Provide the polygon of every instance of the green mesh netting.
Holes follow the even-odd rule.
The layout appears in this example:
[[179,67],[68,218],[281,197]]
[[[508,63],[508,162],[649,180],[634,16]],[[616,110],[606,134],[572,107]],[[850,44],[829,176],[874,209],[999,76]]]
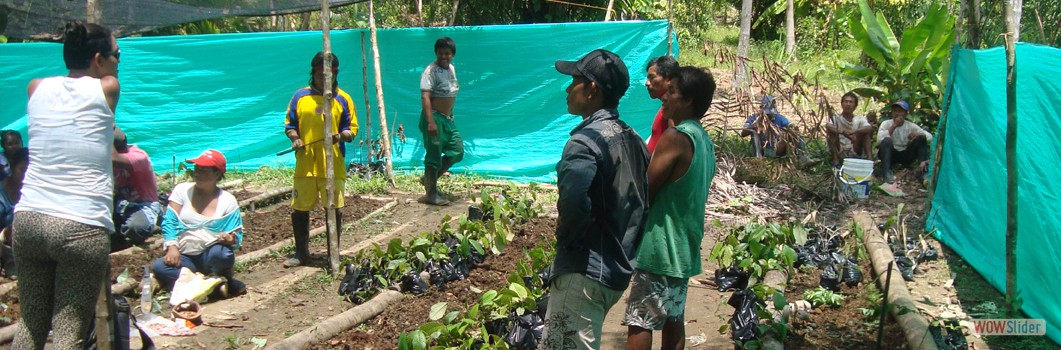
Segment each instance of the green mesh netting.
[[[418,129],[420,72],[434,59],[433,45],[436,38],[449,35],[458,43],[454,64],[462,87],[455,108],[456,121],[465,142],[466,157],[454,170],[527,180],[550,181],[556,177],[554,168],[570,131],[582,118],[566,114],[565,89],[571,78],[555,71],[555,60],[574,60],[595,48],[606,48],[619,54],[631,70],[631,87],[619,106],[621,117],[646,136],[660,102],[651,100],[643,86],[645,66],[650,58],[666,54],[667,23],[663,21],[617,22],[404,29],[380,29],[378,38],[388,123],[392,134],[402,125],[406,140],[393,139],[396,168],[421,168],[424,154]],[[296,32],[130,38],[120,39],[122,93],[116,116],[130,140],[151,154],[156,171],[170,171],[174,155],[177,160],[189,159],[208,147],[224,151],[232,166],[245,170],[280,163],[293,165],[293,155],[274,156],[291,145],[282,132],[286,106],[295,90],[308,85],[310,59],[321,47],[321,32]],[[0,107],[0,126],[25,131],[26,84],[34,77],[66,74],[59,43],[0,44],[0,94],[7,97]],[[332,46],[340,61],[339,85],[353,97],[361,127],[366,125],[361,53],[362,36],[371,62],[371,47],[366,30],[344,30],[331,32]],[[372,65],[368,69],[373,139],[380,134]],[[364,129],[347,151],[348,161],[368,162],[367,149],[359,144],[367,134]]]
[[[1005,51],[1001,48],[983,50],[953,50],[949,100],[942,160],[938,184],[925,227],[937,229],[936,236],[959,254],[984,276],[987,281],[1002,292],[1005,288],[1005,245],[1007,194],[1005,138],[1007,125]],[[1024,301],[1022,310],[1033,318],[1044,318],[1047,323],[1047,335],[1056,342],[1061,342],[1061,299],[1057,294],[1061,287],[1061,233],[1061,215],[1055,205],[1061,202],[1061,147],[1061,107],[1061,49],[1019,43],[1017,47],[1018,155],[1019,184],[1017,265],[1018,287]]]

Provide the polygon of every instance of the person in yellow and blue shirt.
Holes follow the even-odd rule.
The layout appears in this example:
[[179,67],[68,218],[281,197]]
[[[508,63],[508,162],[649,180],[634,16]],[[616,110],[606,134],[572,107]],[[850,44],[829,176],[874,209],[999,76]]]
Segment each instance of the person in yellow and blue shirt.
[[[319,202],[323,208],[327,201],[325,161],[323,93],[324,72],[323,68],[324,52],[318,52],[311,61],[310,85],[295,92],[288,106],[285,124],[285,133],[296,152],[296,163],[293,182],[294,191],[291,205],[293,210],[291,217],[295,242],[295,254],[283,263],[283,267],[292,267],[306,264],[310,258],[309,247],[309,213]],[[337,227],[341,231],[342,215],[338,208],[344,207],[343,189],[346,177],[345,154],[345,142],[351,142],[358,129],[352,98],[344,91],[338,88],[337,80],[339,61],[335,55],[331,53],[331,68],[333,75],[332,89],[334,98],[331,105],[332,121],[331,126],[333,146],[335,200]]]

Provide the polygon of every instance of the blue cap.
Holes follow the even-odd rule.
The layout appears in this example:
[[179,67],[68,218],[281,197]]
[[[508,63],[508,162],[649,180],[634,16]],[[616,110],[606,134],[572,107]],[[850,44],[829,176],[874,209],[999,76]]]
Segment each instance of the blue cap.
[[892,106],[898,106],[902,108],[904,110],[908,112],[909,112],[909,106],[907,102],[903,100],[899,100],[891,105]]

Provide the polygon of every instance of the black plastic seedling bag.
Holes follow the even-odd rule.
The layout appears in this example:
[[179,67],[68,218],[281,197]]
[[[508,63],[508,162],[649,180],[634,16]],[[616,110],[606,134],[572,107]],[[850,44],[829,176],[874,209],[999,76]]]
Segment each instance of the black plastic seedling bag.
[[933,325],[928,328],[935,343],[939,349],[952,350],[968,350],[969,348],[967,340],[962,330],[952,323],[952,321],[944,321],[952,325],[945,328],[938,325]]
[[401,278],[401,290],[415,295],[420,295],[424,293],[428,290],[428,286],[426,282],[424,282],[420,276],[420,274],[414,271],[410,271]]
[[896,265],[905,281],[914,281],[913,274],[914,272],[913,267],[914,263],[911,259],[902,255],[895,256],[895,261]]
[[535,313],[527,313],[525,315],[515,318],[510,332],[504,337],[505,341],[512,349],[519,350],[534,350],[538,348],[538,345],[541,340],[544,327],[544,320]]
[[445,271],[443,271],[440,264],[434,261],[429,261],[425,266],[425,270],[430,274],[429,281],[431,285],[440,290],[445,289],[445,285],[447,281]]
[[850,287],[855,287],[862,281],[863,275],[858,264],[853,259],[849,259],[844,265],[843,274],[843,282]]
[[340,284],[338,294],[342,296],[348,301],[356,304],[360,304],[366,301],[380,291],[375,279],[371,270],[367,266],[359,267],[354,267],[353,264],[348,264],[345,269],[346,274]]
[[759,337],[759,319],[756,313],[759,309],[758,297],[750,290],[746,289],[742,289],[733,293],[727,303],[735,309],[730,321],[731,335],[731,339],[739,344],[760,338]]
[[468,207],[468,211],[467,218],[471,221],[482,221],[484,216],[484,211],[477,206],[471,205]]
[[835,264],[830,264],[825,267],[821,274],[820,281],[820,286],[826,289],[830,290],[834,292],[839,292],[841,288],[841,276]]
[[734,290],[738,290],[746,288],[748,284],[749,274],[735,267],[731,267],[727,269],[715,269],[715,281],[719,292],[724,292],[732,289]]
[[547,314],[547,309],[550,297],[550,292],[544,292],[540,297],[535,300],[537,308],[536,313],[544,319]]

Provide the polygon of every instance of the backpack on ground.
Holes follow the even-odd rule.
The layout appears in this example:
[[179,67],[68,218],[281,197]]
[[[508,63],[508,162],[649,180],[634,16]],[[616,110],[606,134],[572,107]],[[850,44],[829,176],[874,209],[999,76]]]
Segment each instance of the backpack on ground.
[[[113,295],[111,301],[111,307],[113,314],[111,321],[112,325],[111,343],[113,346],[113,350],[130,350],[130,340],[129,336],[131,327],[136,327],[140,335],[142,346],[141,350],[156,350],[153,342],[145,331],[136,326],[136,318],[132,315],[130,305],[128,301],[125,297],[118,295]],[[95,331],[95,325],[96,319],[94,316],[90,325],[82,350],[105,350],[103,349],[98,349]]]

